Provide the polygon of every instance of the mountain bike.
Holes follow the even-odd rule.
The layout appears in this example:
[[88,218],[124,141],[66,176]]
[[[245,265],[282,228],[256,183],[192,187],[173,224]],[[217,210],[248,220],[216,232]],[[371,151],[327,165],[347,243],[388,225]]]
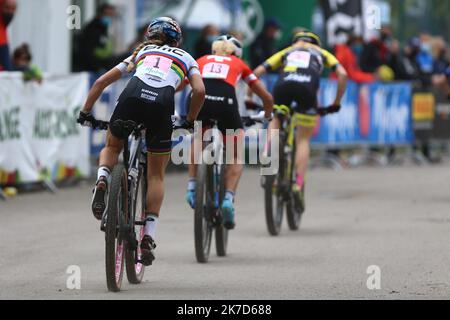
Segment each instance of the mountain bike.
[[115,132],[119,132],[121,137],[124,141],[123,162],[115,166],[111,176],[107,200],[107,207],[103,215],[101,223],[101,229],[105,234],[105,262],[107,287],[110,292],[117,292],[121,290],[123,275],[125,268],[129,284],[140,284],[144,278],[145,267],[141,262],[140,243],[144,237],[147,185],[147,154],[145,148],[145,127],[132,121],[118,120],[111,124],[105,122],[97,121],[96,129],[107,130],[109,126],[114,126]]
[[[213,148],[206,150],[206,142],[203,147],[202,160],[212,156],[213,159],[224,159],[218,163],[215,161],[211,164],[201,161],[197,169],[196,200],[194,215],[194,233],[196,258],[199,263],[207,263],[209,259],[213,233],[215,236],[215,242],[216,252],[219,257],[224,257],[227,255],[228,239],[228,231],[223,224],[223,218],[221,210],[221,203],[223,202],[225,193],[225,179],[227,167],[225,163],[226,155],[224,146],[222,140],[213,138]],[[261,114],[249,117],[243,117],[242,120],[246,127],[265,122],[264,115]],[[206,126],[217,130],[217,120],[211,119]]]
[[[296,129],[299,123],[299,115],[292,112],[290,108],[282,105],[283,106],[275,106],[275,116],[279,119],[281,124],[278,153],[279,161],[279,169],[277,174],[265,176],[262,181],[262,186],[264,190],[265,214],[267,228],[270,235],[275,236],[280,235],[284,212],[286,211],[287,222],[290,230],[294,231],[299,230],[302,218],[305,211],[305,196],[306,184],[304,184],[298,196],[294,192],[293,187],[296,182],[295,157],[296,157]],[[337,112],[329,108],[319,108],[319,114],[321,117]]]

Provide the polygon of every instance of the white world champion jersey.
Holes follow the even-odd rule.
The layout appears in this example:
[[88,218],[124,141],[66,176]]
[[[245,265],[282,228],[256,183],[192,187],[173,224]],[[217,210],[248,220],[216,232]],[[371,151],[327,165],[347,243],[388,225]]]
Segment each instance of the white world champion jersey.
[[[181,49],[168,46],[149,45],[143,48],[138,54],[135,59],[136,71],[134,75],[148,85],[155,88],[160,88],[170,86],[177,89],[184,79],[193,75],[194,74],[200,74],[199,67],[197,63],[191,55]],[[125,65],[128,65],[132,57],[128,57],[122,65],[117,66],[123,73],[126,69]]]

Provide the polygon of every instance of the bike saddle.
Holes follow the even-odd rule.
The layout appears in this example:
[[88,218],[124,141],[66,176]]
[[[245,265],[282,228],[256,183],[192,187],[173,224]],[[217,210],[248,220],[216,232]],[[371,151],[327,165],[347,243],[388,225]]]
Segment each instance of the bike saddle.
[[125,121],[120,119],[115,121],[111,124],[110,129],[114,136],[115,136],[120,139],[126,139],[131,135],[138,125],[134,121],[130,120]]

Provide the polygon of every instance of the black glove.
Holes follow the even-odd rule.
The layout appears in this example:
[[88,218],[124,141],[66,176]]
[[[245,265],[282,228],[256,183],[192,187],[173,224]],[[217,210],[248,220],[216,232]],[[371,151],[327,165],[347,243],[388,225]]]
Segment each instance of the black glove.
[[179,122],[174,125],[174,130],[182,129],[187,130],[193,130],[194,128],[194,122],[191,122],[186,119],[180,119]]
[[331,106],[324,108],[320,108],[318,109],[318,113],[320,116],[324,116],[330,114],[338,113],[341,109],[341,105],[331,105]]
[[80,111],[77,121],[77,123],[83,126],[88,127],[94,128],[98,126],[98,122],[93,116],[91,113],[86,113],[82,111]]

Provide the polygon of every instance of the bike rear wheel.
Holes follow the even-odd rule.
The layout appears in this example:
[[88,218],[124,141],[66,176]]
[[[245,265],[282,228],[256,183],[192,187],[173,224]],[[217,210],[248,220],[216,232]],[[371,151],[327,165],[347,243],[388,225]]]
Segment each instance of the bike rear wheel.
[[114,168],[111,178],[111,184],[109,192],[108,206],[106,214],[105,247],[105,257],[106,277],[108,290],[114,292],[119,292],[121,289],[124,267],[125,244],[124,241],[120,236],[120,226],[121,216],[124,216],[127,212],[128,203],[127,184],[127,172],[124,166],[120,164]]
[[194,227],[195,249],[197,261],[200,263],[207,263],[209,259],[213,229],[213,225],[211,219],[214,201],[213,178],[212,166],[208,166],[205,164],[198,165],[196,191],[196,202],[194,216]]
[[[126,264],[127,277],[130,284],[140,284],[143,279],[145,271],[145,266],[138,262],[141,260],[141,253],[140,244],[144,236],[144,225],[131,225],[133,231],[132,235],[134,243],[127,246],[125,258]],[[136,183],[135,196],[134,194],[135,203],[132,204],[133,211],[130,215],[134,220],[127,222],[131,224],[135,224],[136,218],[140,221],[145,221],[146,217],[146,206],[147,184],[146,171],[144,167],[140,167],[138,177]]]

